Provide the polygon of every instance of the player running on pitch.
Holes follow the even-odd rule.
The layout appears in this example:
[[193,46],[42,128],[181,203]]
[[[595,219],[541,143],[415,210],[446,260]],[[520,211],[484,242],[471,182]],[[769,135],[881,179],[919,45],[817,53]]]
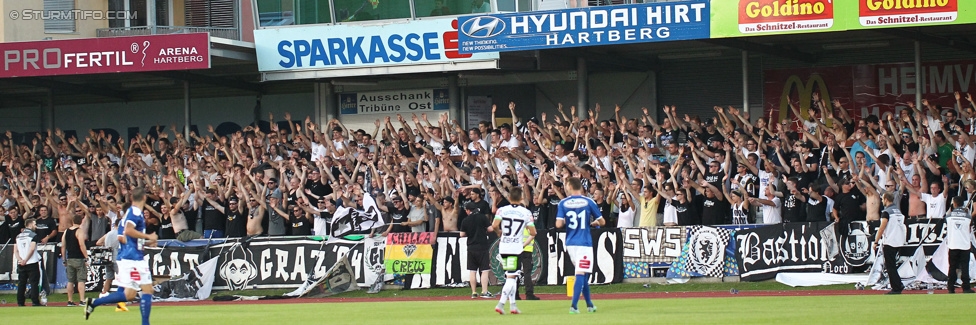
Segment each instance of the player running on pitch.
[[[506,301],[510,302],[509,309],[510,314],[519,314],[520,312],[516,305],[515,297],[517,288],[516,280],[520,272],[518,268],[518,258],[527,245],[531,244],[536,232],[531,212],[522,205],[523,195],[521,188],[514,188],[509,191],[509,201],[511,205],[499,208],[493,221],[492,226],[499,235],[499,251],[502,258],[502,265],[506,273],[505,283],[501,292],[499,302],[494,311],[504,315],[504,305]],[[522,233],[527,229],[531,236],[526,239]]]
[[566,235],[566,249],[576,269],[576,277],[570,314],[578,314],[577,304],[581,293],[585,299],[589,312],[596,312],[597,308],[590,299],[590,290],[588,282],[588,274],[592,272],[593,256],[592,240],[589,226],[601,226],[605,224],[598,205],[590,198],[583,196],[583,188],[579,178],[573,177],[566,181],[566,190],[570,195],[559,202],[557,213],[556,228],[561,228],[569,223]]
[[120,248],[117,257],[117,268],[116,281],[120,286],[118,290],[104,297],[96,299],[88,298],[85,310],[86,321],[97,305],[112,305],[134,299],[138,290],[142,291],[140,307],[143,325],[150,325],[149,320],[153,295],[152,280],[147,260],[143,250],[146,244],[154,244],[157,240],[157,234],[145,234],[145,228],[146,224],[143,212],[146,198],[145,188],[137,188],[132,191],[131,204],[124,217],[120,222],[118,233]]

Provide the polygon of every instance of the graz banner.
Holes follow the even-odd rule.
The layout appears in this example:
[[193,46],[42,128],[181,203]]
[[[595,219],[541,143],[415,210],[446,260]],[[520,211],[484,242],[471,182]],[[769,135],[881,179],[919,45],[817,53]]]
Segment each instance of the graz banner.
[[[976,61],[940,61],[936,62],[924,62],[920,73],[916,74],[914,63],[872,64],[816,68],[785,69],[764,71],[764,118],[772,116],[777,120],[788,118],[793,121],[807,118],[809,108],[813,106],[814,93],[819,94],[829,106],[833,100],[839,100],[842,105],[855,120],[871,115],[882,117],[908,108],[908,103],[914,103],[917,92],[921,91],[924,98],[931,104],[944,110],[955,107],[957,103],[953,92],[976,94]],[[797,105],[800,109],[802,116],[798,118],[791,113],[789,103]],[[964,95],[961,101],[965,107],[967,100]]]
[[[356,267],[357,284],[365,286],[362,263],[366,259],[361,242],[342,240],[327,244],[323,240],[277,238],[244,243],[231,241],[209,247],[206,251],[210,256],[219,258],[213,288],[220,290],[238,290],[260,288],[296,288],[314,274],[322,275],[337,261],[339,256],[349,253],[350,262]],[[168,247],[164,248],[147,248],[150,260],[150,268],[154,275],[181,275],[202,261],[200,248]]]
[[437,238],[437,233],[428,232],[424,233],[388,233],[384,261],[386,267],[387,274],[430,274],[431,270],[433,251],[432,246]]
[[[623,281],[623,250],[621,234],[620,230],[615,228],[603,228],[591,230],[594,255],[592,274],[590,280],[591,284],[601,284],[618,283]],[[539,284],[558,285],[564,284],[564,277],[575,274],[575,268],[566,250],[565,239],[566,233],[551,229],[547,234],[546,249],[547,253],[545,274]]]

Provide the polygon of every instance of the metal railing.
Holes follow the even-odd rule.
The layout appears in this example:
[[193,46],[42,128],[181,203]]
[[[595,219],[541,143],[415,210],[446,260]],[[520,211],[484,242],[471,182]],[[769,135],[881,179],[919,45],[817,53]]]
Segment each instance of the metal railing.
[[240,40],[240,34],[238,28],[207,27],[171,26],[137,26],[133,27],[105,28],[96,29],[97,37],[107,37],[130,36],[166,34],[175,34],[190,33],[207,32],[213,37],[217,37],[235,40]]

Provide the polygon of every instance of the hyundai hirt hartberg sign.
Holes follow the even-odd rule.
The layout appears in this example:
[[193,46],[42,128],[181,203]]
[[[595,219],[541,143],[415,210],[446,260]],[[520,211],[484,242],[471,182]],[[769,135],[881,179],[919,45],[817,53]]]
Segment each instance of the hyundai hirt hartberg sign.
[[499,59],[497,53],[462,54],[458,52],[456,19],[426,19],[389,21],[377,23],[259,29],[254,32],[259,71],[264,72],[360,68],[365,67],[380,67],[434,64],[447,64],[469,61],[490,61]]
[[210,68],[210,51],[209,35],[205,33],[193,33],[191,34],[157,35],[122,37],[90,38],[82,39],[0,43],[0,51],[3,63],[0,78],[63,75],[174,70],[205,69]]
[[467,16],[459,18],[460,53],[473,53],[530,50],[570,47],[684,40],[705,39],[710,38],[710,19],[709,0],[693,0],[679,2],[593,7],[546,11]]

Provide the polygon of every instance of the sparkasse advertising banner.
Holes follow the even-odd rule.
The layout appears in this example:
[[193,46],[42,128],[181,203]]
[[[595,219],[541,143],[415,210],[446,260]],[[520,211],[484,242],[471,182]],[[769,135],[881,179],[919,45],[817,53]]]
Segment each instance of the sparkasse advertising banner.
[[339,94],[340,114],[345,115],[397,114],[430,112],[431,111],[447,111],[450,107],[447,89],[413,89],[411,90],[397,90],[351,93],[345,93]]
[[255,43],[259,72],[302,70],[312,70],[450,63],[461,61],[486,61],[498,59],[498,53],[462,54],[458,52],[457,32],[454,19],[408,20],[385,21],[381,23],[260,29],[254,31]]
[[589,7],[560,10],[466,16],[459,19],[460,53],[481,53],[486,52],[528,50],[665,41],[704,39],[709,38],[710,29],[709,25],[710,9],[708,0],[694,0],[681,2]]
[[192,33],[190,34],[94,38],[0,43],[0,50],[3,56],[3,68],[0,72],[0,78],[87,74],[175,70],[206,69],[210,68],[210,51],[209,33]]

